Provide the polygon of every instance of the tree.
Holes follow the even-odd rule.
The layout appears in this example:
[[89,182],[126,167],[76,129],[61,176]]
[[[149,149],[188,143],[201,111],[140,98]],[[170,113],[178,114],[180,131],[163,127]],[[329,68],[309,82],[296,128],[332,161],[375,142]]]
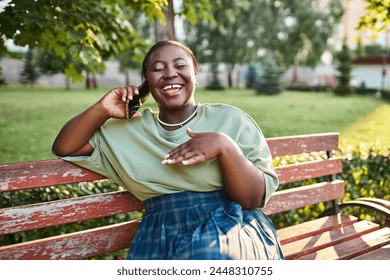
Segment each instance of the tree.
[[255,86],[255,84],[257,77],[258,76],[256,67],[254,63],[250,63],[247,68],[246,79],[246,88],[249,89],[253,89]]
[[150,48],[145,46],[143,47],[139,47],[132,49],[130,49],[118,56],[118,58],[120,65],[120,71],[125,74],[125,85],[128,86],[131,84],[129,76],[129,71],[132,69],[139,69],[147,50]]
[[282,73],[273,56],[270,52],[264,59],[263,64],[263,69],[262,74],[257,77],[255,84],[255,89],[257,94],[269,95],[273,95],[278,94],[282,91],[281,78]]
[[[39,69],[40,73],[44,74],[51,75],[59,73],[64,73],[66,66],[67,65],[69,60],[72,58],[68,55],[67,54],[65,58],[58,56],[55,52],[51,51],[47,51],[40,49],[36,49],[36,62],[37,66]],[[69,78],[65,77],[65,87],[66,89],[70,89],[71,85]]]
[[0,45],[4,45],[5,39],[12,39],[18,46],[27,46],[31,49],[38,48],[53,52],[65,60],[68,54],[72,59],[65,65],[65,74],[75,80],[82,77],[77,64],[85,65],[92,73],[104,69],[103,61],[109,57],[132,47],[144,39],[140,38],[128,19],[128,16],[121,7],[125,5],[138,12],[144,14],[150,20],[163,19],[163,14],[161,8],[167,4],[167,0],[150,0],[146,1],[128,0],[111,1],[107,0],[87,1],[63,0],[37,0],[33,1],[11,0],[0,14]]
[[[166,40],[177,40],[177,36],[175,28],[175,19],[186,19],[189,24],[195,24],[201,19],[209,21],[213,21],[214,19],[211,12],[213,8],[209,0],[200,0],[196,1],[188,0],[183,0],[180,2],[176,2],[172,0],[168,0],[167,6],[163,7],[162,10],[164,14],[164,21],[155,21],[154,27],[155,31],[155,41]],[[175,6],[175,3],[179,5]]]
[[[194,26],[186,24],[186,31],[188,45],[195,50],[197,56],[202,63],[209,62],[227,63],[228,67],[228,81],[232,80],[230,74],[235,64],[243,64],[260,60],[259,51],[263,53],[272,52],[275,60],[278,65],[285,68],[294,65],[305,65],[314,66],[319,62],[324,51],[329,47],[328,40],[332,35],[343,13],[343,7],[339,0],[322,1],[318,0],[280,0],[276,1],[266,0],[219,0],[214,3],[212,13],[217,20],[213,22],[201,21]],[[204,56],[205,52],[209,56]]]
[[[232,87],[232,72],[236,64],[243,64],[250,61],[253,54],[248,46],[253,38],[250,37],[252,33],[248,25],[248,18],[251,13],[251,1],[243,0],[239,1],[229,0],[221,0],[215,2],[212,10],[212,15],[215,21],[200,21],[194,26],[188,23],[185,24],[186,33],[186,42],[193,50],[201,63],[210,63],[212,69],[216,69],[219,63],[225,63],[227,70],[226,74],[229,87]],[[213,71],[212,82],[218,81],[217,71]]]
[[261,8],[266,8],[269,12],[262,16],[261,28],[256,33],[256,38],[262,38],[260,47],[273,52],[276,60],[280,65],[286,67],[293,66],[294,78],[291,82],[297,82],[299,78],[296,70],[298,65],[314,66],[319,62],[324,51],[330,48],[328,41],[333,34],[343,14],[343,7],[340,0],[321,1],[321,0],[285,0],[281,1],[265,1],[265,3]]
[[334,91],[336,95],[342,95],[340,96],[350,95],[354,90],[350,84],[351,80],[351,74],[353,66],[352,62],[353,58],[351,52],[348,47],[345,40],[344,40],[342,48],[336,55],[336,68],[338,72],[337,76],[336,76],[338,83]]
[[30,50],[26,52],[23,63],[23,67],[20,74],[21,83],[23,84],[27,84],[31,86],[34,85],[40,74],[39,74],[36,63],[35,62],[33,51]]
[[384,0],[380,1],[376,0],[365,0],[367,3],[366,9],[367,13],[361,17],[357,27],[358,30],[369,30],[373,32],[373,36],[376,37],[380,33],[386,31],[390,23],[390,0]]

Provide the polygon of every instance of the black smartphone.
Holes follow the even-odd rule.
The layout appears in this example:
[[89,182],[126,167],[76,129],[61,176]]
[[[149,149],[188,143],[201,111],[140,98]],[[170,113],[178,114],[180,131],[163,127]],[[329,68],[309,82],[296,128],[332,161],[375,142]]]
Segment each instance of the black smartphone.
[[133,99],[134,100],[129,101],[128,106],[128,118],[131,118],[138,109],[139,111],[139,109],[149,96],[150,94],[149,87],[147,81],[145,81],[138,87],[139,93],[139,95],[135,95]]

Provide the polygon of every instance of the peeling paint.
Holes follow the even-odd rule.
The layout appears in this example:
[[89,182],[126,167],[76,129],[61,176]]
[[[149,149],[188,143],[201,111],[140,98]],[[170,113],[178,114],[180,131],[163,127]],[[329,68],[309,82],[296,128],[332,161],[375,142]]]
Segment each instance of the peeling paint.
[[0,191],[3,192],[7,191],[9,188],[9,182],[7,181],[2,181],[4,182],[0,182]]
[[32,225],[44,222],[44,220],[51,219],[56,216],[61,216],[62,221],[77,215],[84,214],[90,211],[88,206],[95,204],[111,204],[115,198],[110,195],[95,195],[97,196],[84,197],[77,199],[72,199],[62,200],[50,203],[45,203],[41,205],[34,205],[26,207],[17,207],[5,209],[0,214],[0,220],[5,220],[0,225],[0,230],[4,231],[8,229],[12,229],[12,232],[18,231],[27,225]]
[[84,174],[83,173],[81,169],[73,169],[68,171],[64,173],[63,173],[62,177],[69,177],[67,176],[76,177],[83,177],[86,175]]

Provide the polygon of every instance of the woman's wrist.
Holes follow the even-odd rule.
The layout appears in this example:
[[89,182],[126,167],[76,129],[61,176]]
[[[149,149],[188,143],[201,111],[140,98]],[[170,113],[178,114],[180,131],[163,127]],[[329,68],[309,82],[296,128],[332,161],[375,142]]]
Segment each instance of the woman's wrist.
[[99,100],[98,102],[94,104],[91,108],[91,109],[93,112],[99,123],[103,124],[105,122],[112,117],[111,116],[110,112],[103,106]]

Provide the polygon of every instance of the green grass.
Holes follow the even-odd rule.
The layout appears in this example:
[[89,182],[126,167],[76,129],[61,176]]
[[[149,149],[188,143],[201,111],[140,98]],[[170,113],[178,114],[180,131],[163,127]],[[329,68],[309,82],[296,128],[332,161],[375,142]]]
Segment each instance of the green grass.
[[[241,89],[234,89],[222,91],[208,91],[199,89],[196,95],[196,100],[201,103],[214,102],[231,104],[241,108],[253,117],[262,129],[266,137],[311,133],[332,132],[341,132],[340,142],[342,146],[363,144],[376,145],[378,141],[381,145],[390,145],[389,123],[390,117],[390,104],[383,100],[367,96],[337,97],[330,93],[286,92],[276,96],[256,96],[253,91]],[[73,89],[69,91],[56,88],[40,88],[2,87],[0,91],[0,163],[4,163],[54,158],[50,152],[51,145],[57,133],[67,120],[79,113],[95,102],[109,89],[105,88],[95,90]],[[153,100],[149,99],[145,105],[156,108]]]

